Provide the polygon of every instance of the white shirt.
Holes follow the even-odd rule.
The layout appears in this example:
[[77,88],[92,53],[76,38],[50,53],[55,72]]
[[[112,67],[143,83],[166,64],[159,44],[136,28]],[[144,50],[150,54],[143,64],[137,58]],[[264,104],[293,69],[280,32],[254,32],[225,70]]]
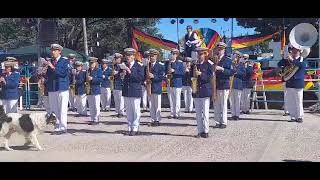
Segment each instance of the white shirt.
[[61,55],[59,55],[56,59],[57,62],[61,57]]
[[131,69],[135,62],[136,61],[133,61],[129,63],[130,67],[130,69]]

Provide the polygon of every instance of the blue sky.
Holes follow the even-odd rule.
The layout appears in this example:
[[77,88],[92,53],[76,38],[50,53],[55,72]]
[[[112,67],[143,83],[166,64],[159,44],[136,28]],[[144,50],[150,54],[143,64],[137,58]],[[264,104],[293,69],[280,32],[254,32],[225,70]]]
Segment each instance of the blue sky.
[[[214,30],[220,34],[220,36],[223,36],[223,31],[225,31],[225,35],[230,38],[231,32],[231,19],[230,17],[228,21],[226,21],[225,22],[223,18],[214,18],[216,19],[216,23],[212,23],[210,18],[197,18],[200,22],[198,24],[194,24],[193,21],[195,18],[183,18],[185,23],[181,24],[179,22],[179,35],[180,39],[185,35],[186,31],[186,26],[188,25],[192,25],[193,29],[204,28],[210,28]],[[177,24],[171,24],[171,18],[162,18],[158,24],[157,25],[158,29],[159,28],[165,39],[177,42]],[[255,34],[254,28],[244,28],[240,26],[237,26],[237,23],[235,18],[234,17],[233,26],[233,36],[237,36],[249,34]]]

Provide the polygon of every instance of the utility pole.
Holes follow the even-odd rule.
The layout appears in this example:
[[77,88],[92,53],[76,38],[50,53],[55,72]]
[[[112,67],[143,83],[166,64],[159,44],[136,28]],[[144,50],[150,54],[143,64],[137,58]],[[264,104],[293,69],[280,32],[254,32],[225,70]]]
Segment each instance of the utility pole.
[[86,22],[85,18],[82,18],[83,30],[84,41],[84,45],[85,55],[89,56],[87,55],[89,55],[88,50],[87,34],[86,29]]

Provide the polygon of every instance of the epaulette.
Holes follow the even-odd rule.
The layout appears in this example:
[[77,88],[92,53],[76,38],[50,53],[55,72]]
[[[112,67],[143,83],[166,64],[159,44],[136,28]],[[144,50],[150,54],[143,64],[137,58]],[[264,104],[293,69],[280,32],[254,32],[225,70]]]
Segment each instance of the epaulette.
[[178,60],[178,62],[184,62],[182,60]]
[[159,62],[160,65],[164,65],[164,63],[163,62]]
[[211,65],[215,64],[210,60],[208,60],[208,63]]
[[83,69],[83,70],[80,71],[85,72],[87,71]]
[[138,61],[137,62],[140,66],[144,66],[142,65],[144,64]]

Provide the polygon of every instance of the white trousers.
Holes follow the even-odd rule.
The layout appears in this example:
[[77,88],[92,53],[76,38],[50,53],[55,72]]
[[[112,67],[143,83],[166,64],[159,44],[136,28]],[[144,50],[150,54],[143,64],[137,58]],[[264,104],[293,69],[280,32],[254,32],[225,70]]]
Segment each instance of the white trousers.
[[152,122],[157,121],[161,122],[161,94],[151,94],[150,99],[150,112],[151,120]]
[[49,92],[49,101],[50,105],[49,106],[51,111],[55,113],[57,117],[57,123],[55,129],[55,131],[63,131],[67,130],[67,118],[68,106],[69,94],[68,90],[64,90],[66,91],[61,91]]
[[110,110],[111,98],[111,90],[112,89],[108,88],[101,87],[101,101],[102,109],[105,110]]
[[142,86],[142,105],[143,109],[147,109],[148,102],[149,98],[148,99],[146,87],[142,85],[141,88]]
[[87,95],[85,94],[81,95],[76,95],[76,99],[75,104],[77,110],[77,114],[78,113],[81,115],[87,115],[87,109],[86,105],[87,99]]
[[245,88],[242,90],[241,97],[241,110],[242,112],[246,112],[250,110],[250,101],[251,89]]
[[195,107],[196,113],[197,127],[199,135],[201,133],[208,133],[209,131],[209,115],[210,101],[210,97],[205,97],[207,98],[194,98]]
[[70,89],[69,90],[69,104],[71,109],[75,108],[75,96],[73,96]]
[[96,95],[88,95],[87,97],[89,106],[91,121],[95,122],[99,122],[100,114],[100,94]]
[[299,118],[303,118],[304,113],[303,108],[303,89],[301,88],[302,89],[291,88],[287,88],[287,106],[288,104],[287,108],[291,117],[291,118],[295,118],[295,119]]
[[288,91],[286,87],[285,86],[285,82],[284,84],[284,112],[287,113],[288,112],[288,108],[286,107],[290,106],[288,104],[288,92],[286,91]]
[[171,98],[170,108],[171,112],[171,115],[180,117],[181,98],[181,92],[182,88],[180,88],[170,87],[169,89],[170,93],[170,97],[168,94],[169,100],[169,102]]
[[193,111],[193,104],[192,89],[190,86],[184,86],[183,85],[182,90],[184,97],[185,107],[185,111]]
[[51,112],[50,108],[49,97],[47,96],[42,96],[43,104],[45,109],[47,113],[50,113]]
[[7,113],[17,113],[18,109],[18,99],[14,100],[8,100],[2,99],[2,104],[4,108],[4,112]]
[[139,127],[139,123],[141,115],[140,108],[141,98],[139,97],[124,97],[125,106],[126,108],[126,112],[128,124],[128,131],[138,131]]
[[124,99],[122,95],[122,90],[115,90],[113,91],[115,106],[115,112],[118,114],[124,115]]
[[239,117],[240,115],[240,103],[242,90],[234,89],[233,88],[231,93],[230,100],[230,107],[232,116],[236,116]]
[[229,90],[217,90],[217,99],[214,103],[214,118],[216,123],[218,124],[222,124],[227,125],[227,102],[228,98]]

